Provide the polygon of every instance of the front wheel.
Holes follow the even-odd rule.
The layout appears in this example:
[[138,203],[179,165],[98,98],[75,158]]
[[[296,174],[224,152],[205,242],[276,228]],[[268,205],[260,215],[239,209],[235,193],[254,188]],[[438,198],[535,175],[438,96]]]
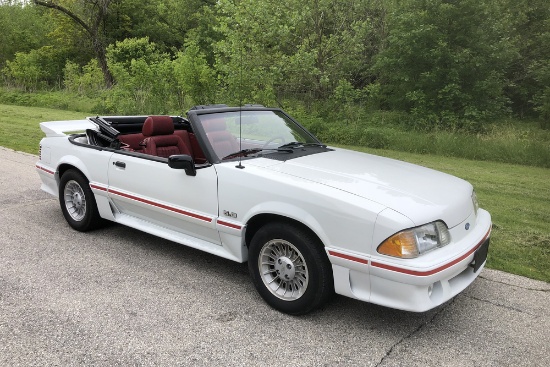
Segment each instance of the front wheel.
[[99,227],[103,222],[98,211],[94,196],[89,186],[88,181],[83,174],[76,170],[72,169],[65,172],[61,177],[59,189],[59,198],[61,209],[66,220],[71,227],[79,231],[88,231]]
[[280,311],[295,315],[304,314],[322,305],[334,293],[334,289],[331,265],[319,240],[313,234],[297,225],[282,222],[268,224],[258,230],[250,242],[248,264],[250,273],[256,288],[264,300],[271,306]]

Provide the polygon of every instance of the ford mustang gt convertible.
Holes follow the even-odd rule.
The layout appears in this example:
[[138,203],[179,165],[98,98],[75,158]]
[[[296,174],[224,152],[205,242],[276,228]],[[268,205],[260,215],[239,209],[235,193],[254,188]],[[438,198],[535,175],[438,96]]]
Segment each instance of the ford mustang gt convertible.
[[248,261],[251,279],[262,298],[275,309],[291,314],[307,313],[325,303],[334,293],[393,308],[418,312],[427,311],[451,299],[474,281],[486,264],[491,228],[491,214],[479,208],[473,186],[461,179],[426,168],[382,157],[326,146],[282,110],[255,105],[236,107],[211,105],[194,107],[184,116],[118,116],[90,117],[83,120],[44,122],[39,125],[46,136],[40,143],[40,156],[36,169],[42,181],[42,189],[58,198],[63,215],[70,226],[80,232],[96,228],[106,221],[113,221],[188,246],[239,262]]

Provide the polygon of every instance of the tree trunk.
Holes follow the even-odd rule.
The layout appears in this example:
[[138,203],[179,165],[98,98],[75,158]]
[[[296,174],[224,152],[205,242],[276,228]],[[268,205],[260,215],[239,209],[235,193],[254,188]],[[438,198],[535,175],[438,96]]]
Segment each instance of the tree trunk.
[[99,2],[91,2],[95,7],[96,11],[88,24],[74,12],[51,0],[44,1],[38,0],[33,0],[34,4],[59,11],[67,16],[84,29],[90,38],[95,55],[103,74],[106,87],[109,88],[114,84],[114,79],[107,64],[105,40],[102,38],[100,30],[100,24],[104,23],[107,16],[107,10],[111,0],[107,0],[101,3]]
[[96,37],[93,41],[92,39],[95,54],[104,77],[105,84],[107,88],[111,88],[114,83],[114,79],[108,67],[106,55],[106,49],[103,43],[100,39]]

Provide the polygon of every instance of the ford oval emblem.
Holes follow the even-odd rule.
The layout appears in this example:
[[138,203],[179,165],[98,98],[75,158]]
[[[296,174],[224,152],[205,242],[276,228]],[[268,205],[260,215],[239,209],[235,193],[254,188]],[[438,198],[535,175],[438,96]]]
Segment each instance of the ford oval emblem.
[[469,230],[470,226],[470,223],[466,223],[465,228],[467,230]]

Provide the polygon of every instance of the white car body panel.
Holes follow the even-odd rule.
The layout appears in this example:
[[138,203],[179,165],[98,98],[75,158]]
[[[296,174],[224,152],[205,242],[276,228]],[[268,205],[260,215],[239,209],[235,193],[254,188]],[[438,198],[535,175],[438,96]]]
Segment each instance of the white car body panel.
[[[109,176],[108,196],[119,212],[164,226],[175,231],[184,233],[219,245],[220,241],[215,224],[215,219],[218,213],[217,192],[217,175],[213,166],[202,170],[200,175],[194,177],[188,176],[181,170],[170,169],[167,164],[114,153],[111,157],[108,167]],[[125,164],[124,168],[116,166],[115,161]]]
[[[384,206],[398,211],[412,220],[416,226],[438,219],[443,219],[450,228],[463,221],[472,210],[472,203],[469,197],[473,187],[467,182],[450,175],[426,168],[387,158],[342,149],[338,149],[334,151],[295,159],[272,168],[279,172],[317,182],[361,197],[370,198]],[[453,190],[451,195],[449,188]],[[371,194],[376,191],[376,195]]]
[[[96,128],[95,124],[86,120],[41,123],[41,128],[48,136],[41,141],[41,158],[36,166],[42,181],[42,190],[58,197],[59,171],[71,166],[80,170],[90,182],[101,217],[192,247],[239,262],[247,261],[248,254],[245,236],[248,223],[263,214],[289,218],[307,226],[322,242],[332,266],[336,293],[350,297],[394,308],[419,312],[428,310],[452,298],[472,282],[480,274],[470,267],[475,251],[490,236],[491,220],[489,213],[481,209],[476,212],[471,197],[473,188],[468,182],[446,174],[395,160],[339,149],[283,161],[261,157],[243,160],[241,169],[235,161],[220,162],[198,169],[196,176],[189,176],[182,170],[172,169],[165,163],[117,153],[107,149],[95,149],[70,142],[64,132]],[[452,243],[413,259],[402,259],[379,254],[376,249],[385,239],[402,230],[432,222],[438,220],[445,222],[451,234]],[[114,164],[124,162],[125,167]]]

